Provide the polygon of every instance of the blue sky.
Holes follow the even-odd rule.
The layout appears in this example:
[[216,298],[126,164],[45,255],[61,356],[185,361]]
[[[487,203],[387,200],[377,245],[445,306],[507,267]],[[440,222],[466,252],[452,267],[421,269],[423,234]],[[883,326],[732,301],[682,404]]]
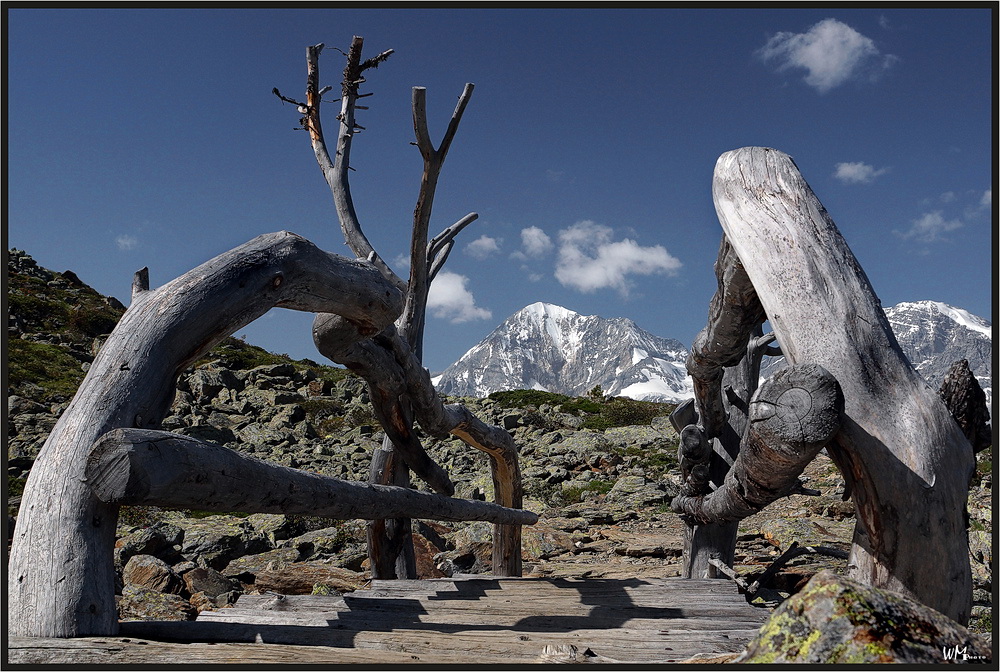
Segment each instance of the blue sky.
[[[455,360],[513,312],[537,300],[555,303],[584,314],[630,317],[648,331],[689,344],[704,325],[715,282],[712,268],[721,234],[711,197],[712,170],[720,153],[743,146],[765,145],[789,152],[840,228],[885,305],[932,298],[992,319],[993,39],[991,9],[888,8],[400,9],[10,9],[7,18],[8,246],[25,249],[47,268],[73,270],[88,284],[127,303],[133,271],[148,265],[154,287],[261,233],[289,229],[334,252],[346,254],[330,197],[294,110],[270,94],[273,86],[294,99],[303,97],[306,45],[324,42],[320,84],[337,84],[352,34],[365,37],[366,56],[395,48],[390,60],[368,76],[369,110],[360,112],[352,157],[352,193],[363,227],[377,250],[402,274],[421,168],[410,119],[411,86],[426,86],[431,134],[438,142],[465,82],[477,85],[441,176],[431,227],[432,236],[471,211],[480,216],[462,235],[435,287],[425,340],[425,365],[437,372]],[[276,352],[323,361],[310,342],[310,315],[274,310],[236,334]],[[337,103],[324,116],[331,128]]]

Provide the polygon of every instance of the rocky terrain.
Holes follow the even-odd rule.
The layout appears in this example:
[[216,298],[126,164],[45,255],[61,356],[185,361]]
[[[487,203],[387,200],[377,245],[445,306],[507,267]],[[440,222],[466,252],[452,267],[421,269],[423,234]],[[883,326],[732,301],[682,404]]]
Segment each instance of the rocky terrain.
[[[524,573],[528,576],[616,577],[678,576],[684,524],[668,507],[680,481],[676,460],[677,437],[667,418],[674,406],[607,397],[598,391],[581,398],[523,389],[461,400],[482,418],[510,430],[520,447],[527,508],[542,514],[538,525],[524,528]],[[293,594],[354,590],[368,580],[363,522],[237,512],[220,515],[191,510],[167,511],[144,507],[123,507],[114,557],[120,581],[120,614],[125,619],[191,619],[201,610],[224,608],[242,594],[270,591]],[[366,480],[371,451],[382,439],[371,412],[364,382],[341,369],[306,360],[295,361],[230,338],[179,378],[175,400],[162,428],[211,441],[287,466],[352,480]],[[19,496],[37,453],[123,307],[113,299],[102,297],[69,272],[55,273],[38,267],[28,255],[13,250],[9,255],[7,537],[16,521]],[[808,486],[823,492],[818,496],[791,496],[741,523],[735,570],[750,581],[793,544],[848,550],[854,523],[853,505],[842,500],[843,481],[829,459],[821,455],[804,473]],[[447,524],[426,521],[413,523],[419,574],[424,577],[490,572],[490,524]],[[971,556],[975,581],[973,632],[992,631],[992,448],[982,453],[969,497]],[[492,499],[492,486],[486,457],[458,441],[424,438],[429,453],[451,474],[459,497]],[[758,603],[767,609],[795,592],[821,568],[844,573],[844,560],[808,553],[790,562],[771,582]]]

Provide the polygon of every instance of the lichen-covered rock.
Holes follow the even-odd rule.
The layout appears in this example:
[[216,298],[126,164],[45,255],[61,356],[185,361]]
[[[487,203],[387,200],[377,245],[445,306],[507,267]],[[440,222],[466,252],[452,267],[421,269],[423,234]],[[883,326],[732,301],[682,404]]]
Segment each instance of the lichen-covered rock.
[[118,603],[118,611],[120,620],[171,620],[176,621],[193,620],[197,617],[198,611],[191,603],[178,595],[167,593],[162,593],[152,589],[135,586],[126,586],[123,591],[121,599]]
[[232,560],[241,556],[265,551],[271,548],[264,536],[260,534],[245,520],[234,516],[214,515],[199,519],[183,519],[175,522],[184,529],[185,533],[181,552],[189,559],[199,558],[203,564],[221,570]]
[[873,588],[829,571],[821,571],[802,590],[779,607],[736,662],[747,663],[861,664],[870,663],[937,664],[948,662],[990,662],[991,650],[984,640],[938,612],[897,593]]
[[294,548],[279,548],[261,553],[243,556],[230,562],[221,572],[225,576],[235,578],[245,583],[253,583],[258,572],[279,569],[301,560],[301,556],[298,550]]
[[231,591],[235,588],[232,582],[215,569],[197,567],[183,574],[182,578],[187,591],[191,594],[202,593],[208,597],[213,598]]
[[668,492],[669,482],[654,482],[647,480],[644,476],[630,475],[618,479],[606,496],[605,505],[628,510],[636,510],[667,503],[677,492]]

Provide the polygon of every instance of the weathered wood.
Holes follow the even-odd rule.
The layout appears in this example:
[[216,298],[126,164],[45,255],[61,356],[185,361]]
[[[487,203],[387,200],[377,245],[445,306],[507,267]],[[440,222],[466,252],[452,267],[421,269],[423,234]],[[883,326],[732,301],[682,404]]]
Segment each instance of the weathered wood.
[[[712,451],[708,465],[708,477],[713,490],[724,486],[725,479],[737,457],[749,426],[749,400],[757,389],[762,358],[766,352],[773,351],[774,334],[762,335],[760,326],[756,324],[746,345],[745,355],[736,366],[725,367],[722,379],[723,405],[727,420],[719,436],[710,440]],[[701,523],[689,518],[686,522],[681,576],[687,578],[726,578],[710,560],[714,558],[730,566],[734,565],[739,519]],[[697,423],[696,412],[690,420]],[[702,490],[696,494],[708,494],[708,490]],[[686,490],[681,494],[692,494]]]
[[[462,656],[457,662],[488,665],[535,662],[544,647],[577,646],[601,658],[626,663],[677,662],[693,656],[738,652],[756,633],[770,611],[749,606],[730,582],[674,579],[578,580],[517,579],[481,577],[467,579],[373,581],[373,589],[333,596],[242,595],[233,608],[202,612],[195,622],[122,622],[122,635],[143,640],[202,642],[245,642],[249,647],[281,643],[292,646],[308,643],[317,647],[351,647],[355,652],[368,651],[376,661],[382,652],[404,651],[425,661],[440,656]],[[191,645],[195,663],[200,647]]]
[[836,380],[820,366],[812,364],[792,365],[778,372],[757,390],[749,404],[749,427],[738,456],[725,478],[724,485],[708,495],[695,497],[679,495],[672,502],[673,509],[703,523],[742,519],[758,512],[773,501],[792,493],[798,484],[798,477],[809,463],[840,429],[844,400]]
[[118,427],[157,428],[173,398],[177,374],[225,337],[275,306],[340,314],[353,323],[358,337],[374,334],[393,321],[401,309],[400,295],[371,265],[324,252],[296,234],[281,232],[262,235],[209,261],[156,290],[141,291],[100,350],[68,408],[59,419],[40,452],[26,484],[11,549],[8,578],[9,630],[12,635],[69,637],[90,634],[113,634],[117,629],[112,555],[117,507],[97,500],[84,477],[86,457],[97,438]]
[[746,270],[789,364],[816,363],[830,372],[841,385],[846,402],[845,422],[828,450],[852,491],[858,518],[849,566],[850,576],[870,584],[906,593],[963,624],[968,620],[971,603],[971,578],[964,513],[973,461],[971,446],[937,394],[918,376],[899,347],[876,294],[840,232],[789,156],[773,149],[754,147],[724,153],[717,162],[713,185],[715,205],[723,229]]
[[351,482],[266,462],[230,449],[186,436],[155,430],[120,428],[100,437],[89,457],[85,477],[99,500],[112,504],[147,505],[177,509],[196,507],[201,510],[301,514],[340,519],[372,519],[390,517],[407,517],[443,520],[486,520],[491,522],[530,524],[538,520],[536,514],[501,507],[487,502],[457,499],[397,486]]
[[963,359],[952,363],[939,389],[939,393],[949,411],[970,443],[975,454],[990,447],[993,442],[993,433],[989,421],[989,411],[986,401],[985,393],[970,368],[967,360]]
[[[422,367],[409,347],[394,329],[386,329],[376,339],[359,342],[350,323],[334,315],[317,315],[313,325],[314,341],[321,354],[353,370],[379,392],[373,398],[407,395],[417,422],[425,432],[435,436],[453,435],[489,455],[496,502],[503,506],[516,509],[521,507],[523,495],[517,448],[511,435],[500,427],[485,423],[460,404],[443,404],[432,385],[428,371]],[[521,572],[520,542],[521,532],[517,525],[498,525],[494,527],[493,571],[497,575],[519,576]]]

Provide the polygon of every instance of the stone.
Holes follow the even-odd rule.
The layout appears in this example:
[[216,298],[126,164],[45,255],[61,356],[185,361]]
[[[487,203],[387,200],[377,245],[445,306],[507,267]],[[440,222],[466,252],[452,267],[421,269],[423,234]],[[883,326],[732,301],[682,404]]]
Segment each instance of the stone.
[[313,594],[315,586],[322,585],[337,592],[349,592],[360,589],[365,583],[364,576],[360,573],[319,562],[302,562],[288,565],[279,569],[267,570],[257,573],[253,587],[260,592],[270,591],[286,595],[304,595]]
[[787,600],[778,608],[735,662],[768,664],[783,663],[808,664],[940,664],[953,660],[957,662],[986,663],[992,658],[990,648],[984,639],[939,613],[899,593],[874,588],[824,569],[814,576],[801,591]]
[[648,481],[644,476],[636,475],[630,475],[619,478],[606,496],[605,501],[606,505],[632,510],[639,510],[666,503],[671,499],[664,484]]
[[199,611],[187,600],[175,594],[162,593],[152,589],[128,585],[123,589],[121,598],[118,602],[118,611],[120,620],[171,621],[195,620]]
[[231,591],[234,587],[231,581],[215,569],[199,567],[185,573],[182,578],[189,594],[202,593],[209,597],[215,597]]
[[258,572],[279,569],[299,561],[302,557],[296,548],[278,548],[266,552],[242,556],[231,561],[221,572],[224,576],[234,578],[244,583],[253,583]]
[[150,555],[135,555],[128,560],[122,572],[122,578],[125,585],[130,585],[166,593],[180,593],[182,585],[181,580],[168,564],[162,560]]
[[200,558],[202,564],[220,570],[237,557],[271,549],[266,539],[255,531],[251,525],[244,520],[233,516],[215,515],[199,519],[184,519],[176,522],[186,529],[181,551],[187,558]]

